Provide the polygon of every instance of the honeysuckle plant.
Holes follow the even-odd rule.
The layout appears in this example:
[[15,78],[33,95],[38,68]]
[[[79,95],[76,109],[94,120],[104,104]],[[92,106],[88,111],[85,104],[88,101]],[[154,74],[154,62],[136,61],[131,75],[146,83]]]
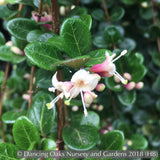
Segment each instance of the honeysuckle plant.
[[[7,0],[5,1],[0,1],[0,21],[1,25],[0,32],[0,120],[0,160],[17,159],[17,150],[74,150],[78,151],[95,150],[159,150],[160,146],[159,126],[160,98],[159,100],[160,91],[159,87],[160,81],[159,71],[160,64],[159,35],[160,37],[159,18],[159,13],[158,11],[160,4],[158,0],[152,1],[145,0],[141,1],[123,0],[117,1],[101,0],[80,0],[65,1],[61,0],[32,0],[28,1]],[[84,160],[89,159],[84,156]]]

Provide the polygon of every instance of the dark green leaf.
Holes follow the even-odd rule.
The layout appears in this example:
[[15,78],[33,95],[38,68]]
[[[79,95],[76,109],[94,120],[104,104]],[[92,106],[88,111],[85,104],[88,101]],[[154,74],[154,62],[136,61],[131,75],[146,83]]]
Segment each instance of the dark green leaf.
[[[86,8],[80,7],[75,7],[74,9],[70,11],[67,15],[67,17],[71,17],[76,15],[81,16],[79,15],[87,14],[87,12]],[[65,1],[66,1],[67,0],[65,0]]]
[[132,145],[130,147],[131,149],[136,150],[143,150],[147,148],[148,144],[147,140],[141,135],[137,134],[133,134],[135,135],[132,135],[130,141],[131,139]]
[[160,113],[160,98],[158,101],[157,99],[156,106],[157,109]]
[[22,40],[26,40],[27,36],[28,33],[32,30],[38,29],[39,28],[35,21],[25,18],[16,18],[11,20],[10,20],[7,25],[8,30],[11,34],[17,38]]
[[55,117],[55,108],[48,110],[48,108],[46,106],[47,103],[50,103],[51,100],[53,100],[53,98],[50,94],[43,92],[37,94],[39,95],[35,97],[30,110],[28,116],[29,118],[37,128],[40,131],[41,135],[45,135],[49,133],[53,125]]
[[0,71],[0,87],[3,83],[4,77],[4,72],[2,71]]
[[136,98],[136,94],[135,90],[130,91],[124,90],[122,90],[124,91],[118,94],[118,99],[121,103],[122,104],[126,106],[131,105],[135,102]]
[[93,43],[94,45],[99,48],[107,48],[108,46],[108,45],[105,40],[104,40],[102,36],[96,36],[95,38],[94,36]]
[[43,33],[41,30],[32,30],[34,31],[30,31],[27,35],[27,38],[26,38],[28,42],[32,42],[37,41],[38,37]]
[[152,52],[152,58],[153,62],[156,66],[160,67],[160,56],[158,52],[154,52],[153,54]]
[[142,54],[138,52],[135,53],[130,55],[129,54],[128,60],[130,65],[133,66],[136,64],[136,65],[141,64],[144,62],[144,58]]
[[155,93],[160,94],[160,75],[159,75],[154,82],[152,86],[152,89]]
[[98,138],[97,132],[97,128],[96,128],[92,126],[87,126],[83,125],[85,126],[73,127],[65,127],[63,130],[63,134],[62,132],[63,139],[65,143],[70,149],[75,150],[80,150],[78,151],[84,150],[88,150],[92,148],[97,144]]
[[43,150],[56,150],[56,142],[54,140],[50,139],[46,139],[42,140],[41,146],[42,145],[43,146]]
[[0,60],[14,63],[19,63],[25,60],[26,57],[21,55],[18,55],[14,53],[9,49],[12,47],[8,46],[0,46]]
[[80,15],[80,19],[86,24],[90,31],[92,24],[92,20],[91,16],[87,14],[82,14],[84,15]]
[[2,116],[2,121],[7,124],[11,124],[15,123],[16,119],[20,117],[21,116],[26,115],[26,111],[20,111],[22,112],[18,111],[7,111],[9,112],[5,112]]
[[64,21],[61,27],[60,36],[62,37],[62,41],[65,52],[71,57],[73,58],[77,56],[80,56],[87,52],[89,50],[91,43],[91,36],[90,32],[88,28],[83,22],[82,20],[75,18],[68,18],[68,19]]
[[120,41],[119,47],[122,49],[126,49],[130,51],[134,50],[136,46],[136,43],[133,39],[129,38],[125,38],[121,43]]
[[155,40],[156,40],[156,37],[157,39],[160,35],[160,29],[159,25],[151,25],[148,30],[149,35],[150,39]]
[[105,78],[105,82],[108,88],[112,90],[113,91],[117,92],[121,92],[123,89],[123,85],[120,83],[116,83],[113,77],[114,76],[107,78]]
[[91,14],[93,18],[94,19],[98,21],[102,21],[105,20],[105,14],[103,10],[101,9],[94,9],[94,10]]
[[124,142],[124,137],[123,132],[116,130],[112,130],[114,131],[111,131],[107,133],[100,138],[102,138],[101,141],[101,149],[108,150],[122,150],[122,149]]
[[136,0],[121,0],[124,4],[128,5],[132,5],[136,3],[138,1]]
[[147,20],[152,18],[152,10],[149,6],[148,8],[140,8],[139,12],[140,10],[140,15],[143,19]]
[[120,31],[118,30],[119,29],[112,25],[108,26],[105,28],[105,30],[103,36],[104,40],[109,43],[115,44],[121,37]]
[[3,36],[2,32],[0,32],[0,46],[5,44],[5,40],[6,42],[4,35]]
[[33,141],[34,143],[34,141],[38,143],[40,141],[40,137],[38,132],[35,126],[34,125],[27,117],[23,116],[21,117],[19,117],[15,122],[13,126],[13,134],[14,140],[16,144],[19,148],[23,150],[27,150],[32,143]]
[[17,160],[17,152],[18,150],[16,146],[12,144],[6,143],[0,143],[0,159],[3,160]]
[[73,119],[72,117],[73,120],[72,125],[79,126],[77,125],[82,125],[95,126],[93,127],[99,128],[100,120],[99,115],[96,113],[92,111],[88,111],[88,115],[86,118],[84,114],[73,115]]
[[111,12],[111,13],[110,17],[112,22],[115,22],[123,18],[124,14],[125,14],[125,10],[121,7],[115,7]]
[[38,41],[43,41],[47,42],[48,40],[49,39],[53,37],[58,36],[54,33],[45,33],[43,34],[38,37]]
[[54,70],[56,66],[55,65],[56,62],[59,62],[59,59],[58,61],[60,54],[60,53],[58,49],[49,43],[45,42],[33,42],[29,44],[28,44],[25,49],[26,56],[30,59],[33,63],[41,68],[48,70]]

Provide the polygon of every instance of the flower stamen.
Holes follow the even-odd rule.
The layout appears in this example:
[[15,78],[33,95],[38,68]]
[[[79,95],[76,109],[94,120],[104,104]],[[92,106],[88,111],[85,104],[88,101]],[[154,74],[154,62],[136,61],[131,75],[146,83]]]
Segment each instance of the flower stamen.
[[119,59],[120,57],[124,56],[127,52],[127,50],[123,50],[119,56],[112,60],[112,63]]
[[82,89],[80,92],[81,94],[82,102],[84,110],[84,114],[86,118],[88,116],[88,114],[85,104],[83,94]]
[[128,81],[121,76],[117,71],[113,71],[115,72],[113,73],[122,83],[126,85],[128,82]]

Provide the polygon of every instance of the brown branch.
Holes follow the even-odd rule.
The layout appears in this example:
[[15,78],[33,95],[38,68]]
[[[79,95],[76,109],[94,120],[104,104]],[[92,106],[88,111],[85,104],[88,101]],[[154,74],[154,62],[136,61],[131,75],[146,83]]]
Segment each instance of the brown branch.
[[[151,5],[152,13],[153,17],[152,15],[153,23],[154,24],[156,24],[156,19],[154,6],[154,2],[155,1],[151,0]],[[160,37],[157,37],[157,44],[159,55],[160,53]]]
[[[64,143],[62,138],[63,122],[63,101],[60,99],[57,103],[57,121],[58,125],[57,123],[58,129],[58,139],[56,143],[56,149],[59,150],[63,150],[64,148]],[[59,34],[60,27],[59,18],[58,2],[57,0],[51,0],[52,12],[53,25],[52,28],[53,26],[53,31],[58,34]],[[57,75],[57,79],[60,81],[62,81],[62,71],[58,71]],[[57,91],[57,95],[61,94],[59,93],[61,92]]]
[[[30,96],[28,106],[28,108],[29,110],[32,104],[33,90],[34,77],[35,67],[36,66],[32,66],[31,69],[30,85],[29,88],[28,93]],[[42,15],[41,16],[42,8],[43,0],[40,0],[38,14],[37,13],[38,18],[37,22],[40,22],[41,17]]]
[[69,126],[68,114],[67,107],[68,106],[64,105],[64,109],[65,117],[65,126]]
[[109,13],[107,7],[106,1],[104,0],[102,0],[103,6],[104,6],[104,10],[106,15],[106,19],[109,25],[110,24],[111,24]]
[[2,110],[3,100],[5,92],[7,80],[10,66],[10,62],[7,62],[6,68],[5,71],[4,79],[2,87],[1,95],[0,100],[0,121],[1,131],[2,137],[2,141],[5,142],[5,136],[3,124],[1,117],[2,117]]

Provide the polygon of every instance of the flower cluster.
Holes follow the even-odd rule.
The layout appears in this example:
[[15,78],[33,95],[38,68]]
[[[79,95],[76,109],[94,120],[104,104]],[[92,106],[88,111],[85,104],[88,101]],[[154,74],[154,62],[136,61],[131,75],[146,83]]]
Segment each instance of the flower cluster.
[[57,78],[57,71],[52,78],[52,83],[53,87],[49,88],[50,93],[51,92],[55,92],[55,90],[57,90],[61,92],[58,96],[49,103],[46,104],[48,108],[49,109],[53,108],[56,102],[64,97],[66,98],[65,103],[66,105],[70,105],[70,102],[72,98],[76,98],[80,93],[81,97],[85,116],[87,116],[88,115],[86,107],[90,106],[90,105],[97,96],[93,91],[95,89],[98,91],[102,91],[105,89],[105,85],[101,83],[99,85],[98,83],[101,78],[100,76],[104,77],[108,77],[115,76],[125,85],[127,85],[127,79],[125,79],[116,71],[116,67],[114,63],[119,58],[127,53],[127,49],[121,52],[121,53],[117,58],[113,59],[116,55],[115,53],[110,56],[108,52],[106,50],[105,56],[106,54],[106,59],[103,63],[94,65],[90,69],[90,71],[95,73],[90,73],[90,72],[83,69],[78,70],[72,77],[70,81],[64,81],[66,82],[58,81]]

